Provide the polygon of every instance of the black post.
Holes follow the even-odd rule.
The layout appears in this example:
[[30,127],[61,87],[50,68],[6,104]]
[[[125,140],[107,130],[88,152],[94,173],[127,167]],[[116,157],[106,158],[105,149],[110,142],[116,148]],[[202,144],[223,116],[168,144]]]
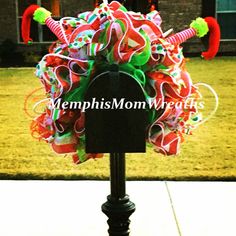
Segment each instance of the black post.
[[129,218],[135,210],[135,204],[130,201],[128,195],[126,195],[126,188],[125,183],[126,179],[125,174],[125,153],[110,153],[110,174],[111,194],[107,198],[107,202],[102,205],[102,210],[108,217],[108,223],[109,227],[108,231],[110,236],[129,236],[130,231],[129,228],[130,221]]

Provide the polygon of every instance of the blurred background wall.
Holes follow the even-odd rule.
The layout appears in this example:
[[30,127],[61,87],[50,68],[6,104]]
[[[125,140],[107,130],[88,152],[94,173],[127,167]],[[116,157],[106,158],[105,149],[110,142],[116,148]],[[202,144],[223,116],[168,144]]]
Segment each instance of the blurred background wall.
[[[59,19],[65,16],[75,16],[81,12],[92,10],[95,6],[101,2],[100,0],[0,0],[0,66],[10,66],[35,65],[42,55],[46,53],[49,46],[55,39],[54,35],[48,30],[46,26],[42,26],[32,21],[31,30],[31,36],[34,42],[31,46],[24,45],[20,33],[20,27],[23,11],[31,4],[37,4],[46,8],[52,12],[55,19]],[[220,50],[218,55],[236,55],[236,0],[170,0],[120,0],[120,2],[126,6],[128,10],[139,11],[145,14],[150,11],[150,8],[159,10],[163,21],[162,26],[163,30],[165,31],[171,28],[176,32],[188,27],[191,21],[199,16],[213,16],[217,18],[221,27],[222,35]],[[207,47],[207,37],[201,40],[197,38],[192,39],[183,44],[185,55],[196,56]]]

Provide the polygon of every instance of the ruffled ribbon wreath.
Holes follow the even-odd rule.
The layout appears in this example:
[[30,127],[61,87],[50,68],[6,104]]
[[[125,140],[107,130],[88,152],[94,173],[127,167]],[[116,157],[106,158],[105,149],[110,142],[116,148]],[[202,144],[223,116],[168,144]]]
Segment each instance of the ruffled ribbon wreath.
[[[120,3],[114,1],[109,4],[103,3],[93,11],[81,13],[76,17],[66,17],[55,23],[51,17],[47,18],[46,23],[60,39],[51,46],[48,54],[44,56],[37,66],[36,75],[42,81],[48,100],[44,112],[33,120],[31,127],[32,134],[38,138],[50,143],[54,151],[60,154],[72,153],[74,163],[80,163],[90,158],[102,157],[102,154],[86,154],[84,150],[85,141],[84,128],[84,113],[80,110],[66,110],[53,108],[52,102],[61,97],[64,101],[83,101],[86,90],[94,72],[100,65],[116,63],[120,65],[120,70],[130,73],[141,85],[147,99],[157,102],[157,106],[149,109],[149,124],[147,128],[147,142],[153,145],[156,151],[166,155],[178,154],[180,145],[183,140],[183,134],[189,134],[202,120],[197,107],[188,107],[180,106],[171,108],[160,104],[171,102],[181,104],[186,104],[189,98],[197,102],[201,96],[196,85],[194,86],[184,66],[185,62],[181,48],[178,43],[170,43],[174,40],[165,37],[160,26],[161,20],[159,13],[154,11],[146,15],[127,11]],[[188,34],[196,34],[193,28]]]

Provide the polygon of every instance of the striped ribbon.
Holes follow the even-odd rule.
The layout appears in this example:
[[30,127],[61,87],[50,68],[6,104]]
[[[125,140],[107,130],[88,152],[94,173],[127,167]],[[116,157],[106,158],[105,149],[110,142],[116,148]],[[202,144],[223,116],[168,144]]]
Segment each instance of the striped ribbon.
[[181,137],[182,136],[178,133],[173,132],[170,130],[168,130],[162,122],[158,123],[157,123],[150,128],[149,132],[150,134],[152,129],[157,129],[160,131],[149,137],[149,142],[153,144],[155,146],[155,150],[165,155],[169,155],[178,154],[180,149],[180,144],[182,140]]

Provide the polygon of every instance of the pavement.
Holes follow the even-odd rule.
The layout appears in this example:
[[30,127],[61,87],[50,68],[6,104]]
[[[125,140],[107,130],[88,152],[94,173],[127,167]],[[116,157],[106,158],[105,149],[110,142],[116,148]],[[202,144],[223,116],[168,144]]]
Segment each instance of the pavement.
[[[101,211],[101,204],[106,201],[106,197],[109,193],[109,181],[0,181],[0,236],[107,236],[107,230],[106,217]],[[136,211],[131,217],[131,232],[130,236],[236,236],[236,182],[188,182],[142,181],[127,181],[127,192],[130,196],[130,198],[136,205]]]

